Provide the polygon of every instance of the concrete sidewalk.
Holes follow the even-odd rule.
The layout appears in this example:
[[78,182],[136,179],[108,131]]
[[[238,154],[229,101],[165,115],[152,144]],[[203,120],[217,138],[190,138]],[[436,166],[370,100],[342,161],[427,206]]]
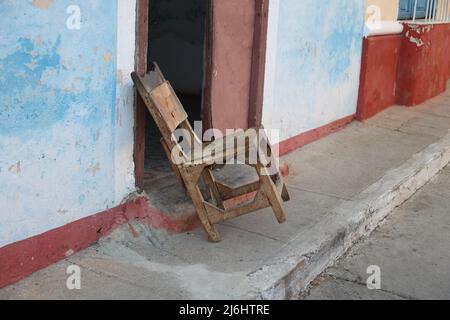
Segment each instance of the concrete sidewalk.
[[[265,210],[233,220],[218,227],[224,241],[217,244],[209,243],[203,230],[197,230],[191,233],[170,235],[137,223],[126,225],[99,243],[12,286],[0,290],[0,298],[13,299],[19,298],[38,299],[224,299],[246,298],[255,299],[274,299],[297,298],[300,291],[304,290],[313,279],[345,253],[357,240],[367,235],[393,210],[409,198],[450,162],[450,90],[446,93],[417,108],[394,107],[365,123],[354,122],[343,130],[290,154],[281,160],[290,166],[290,174],[287,181],[292,200],[285,205],[289,216],[286,224],[278,226],[270,210]],[[66,288],[66,268],[74,263],[82,268],[82,290],[70,291]]]
[[[447,167],[434,179],[404,204],[395,210],[385,223],[374,231],[370,237],[352,248],[346,256],[335,266],[328,269],[315,283],[306,299],[386,299],[390,300],[407,299],[450,299],[450,167]],[[367,285],[367,267],[376,264],[380,269],[381,288],[377,290],[368,290]]]

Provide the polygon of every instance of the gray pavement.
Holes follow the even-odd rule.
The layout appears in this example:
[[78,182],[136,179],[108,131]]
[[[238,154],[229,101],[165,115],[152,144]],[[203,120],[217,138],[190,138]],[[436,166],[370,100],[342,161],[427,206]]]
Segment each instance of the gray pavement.
[[[408,198],[450,161],[450,91],[416,108],[392,107],[366,123],[354,122],[341,131],[322,139],[286,156],[281,160],[290,166],[290,175],[286,180],[292,199],[286,206],[288,222],[278,226],[270,208],[244,216],[218,226],[223,242],[215,244],[209,243],[203,230],[180,234],[167,234],[136,222],[121,227],[108,238],[102,239],[98,243],[15,284],[0,290],[0,299],[217,299],[256,298],[275,299],[298,298],[299,291],[339,257],[360,237],[368,233],[396,206]],[[384,250],[388,253],[402,258],[406,265],[382,265],[384,290],[373,293],[382,297],[398,291],[396,297],[412,296],[417,298],[419,293],[400,287],[391,288],[396,282],[387,278],[395,275],[395,268],[407,272],[414,267],[408,264],[415,255],[426,258],[422,264],[439,263],[447,255],[426,255],[425,243],[418,242],[414,248],[417,252],[389,245]],[[81,266],[81,290],[68,290],[66,268],[72,265]],[[447,279],[444,270],[432,276],[443,282]],[[351,284],[361,291],[355,282],[341,280],[338,285]],[[423,224],[431,224],[433,220],[426,220],[429,213],[421,217]],[[443,238],[435,247],[445,250]],[[409,235],[412,244],[420,235]],[[435,231],[443,231],[445,226],[437,225]],[[421,206],[433,205],[430,200]],[[372,263],[384,263],[381,258]],[[368,293],[363,289],[361,295]]]
[[[315,281],[305,299],[386,299],[390,300],[405,299],[450,299],[450,167],[447,167],[435,178],[409,200],[401,206],[378,228],[374,231],[370,237],[362,241],[350,250],[350,252],[333,267],[329,269]],[[367,280],[371,274],[367,274],[367,268],[372,265],[380,266],[380,290],[368,290],[367,285]]]

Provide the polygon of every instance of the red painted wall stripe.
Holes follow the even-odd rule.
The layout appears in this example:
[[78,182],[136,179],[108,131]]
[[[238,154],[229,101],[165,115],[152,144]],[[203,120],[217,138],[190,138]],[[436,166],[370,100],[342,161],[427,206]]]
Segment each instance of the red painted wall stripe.
[[146,198],[139,198],[128,203],[104,212],[96,214],[44,233],[0,248],[0,288],[18,281],[38,270],[46,267],[67,257],[67,254],[72,254],[86,248],[95,243],[102,237],[107,236],[119,226],[134,219],[138,219],[155,227],[175,233],[183,232],[197,228],[200,224],[195,213],[174,217],[160,212],[150,207]]
[[333,122],[324,126],[317,128],[294,137],[281,142],[278,146],[280,155],[281,156],[285,155],[302,147],[313,142],[331,134],[340,130],[354,120],[355,116],[351,115]]

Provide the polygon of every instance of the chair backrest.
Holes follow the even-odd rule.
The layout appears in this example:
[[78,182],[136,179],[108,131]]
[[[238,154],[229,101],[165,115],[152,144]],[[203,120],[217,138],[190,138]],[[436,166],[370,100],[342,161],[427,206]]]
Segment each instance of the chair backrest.
[[150,93],[151,99],[154,105],[157,109],[161,117],[168,129],[171,134],[180,126],[180,124],[187,120],[188,117],[182,105],[168,81],[166,81],[154,89]]
[[192,141],[197,144],[202,144],[198,138],[187,120],[188,116],[172,87],[168,81],[164,77],[157,64],[154,62],[149,72],[145,76],[141,76],[134,72],[131,75],[139,93],[143,99],[149,111],[156,123],[167,145],[171,149],[179,144],[174,135],[174,131],[180,127],[188,131]]
[[154,63],[151,69],[145,76],[141,76],[134,72],[131,75],[136,86],[146,105],[163,135],[172,134],[180,125],[182,123],[187,120],[188,116],[170,84],[164,77],[157,64]]

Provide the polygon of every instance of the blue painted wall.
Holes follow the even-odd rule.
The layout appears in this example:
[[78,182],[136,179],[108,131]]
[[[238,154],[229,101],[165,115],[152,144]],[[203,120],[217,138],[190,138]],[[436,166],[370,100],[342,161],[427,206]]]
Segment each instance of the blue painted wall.
[[[0,4],[0,89],[0,246],[36,235],[88,215],[102,211],[118,204],[115,188],[116,94],[117,1],[82,0],[78,1],[2,0]],[[65,24],[70,15],[65,10],[74,3],[81,8],[81,30],[69,30]]]
[[269,30],[266,84],[263,118],[265,126],[281,130],[280,139],[284,140],[353,114],[356,110],[361,60],[362,43],[364,27],[365,1],[357,0],[283,0],[281,1],[272,1],[269,22]]

